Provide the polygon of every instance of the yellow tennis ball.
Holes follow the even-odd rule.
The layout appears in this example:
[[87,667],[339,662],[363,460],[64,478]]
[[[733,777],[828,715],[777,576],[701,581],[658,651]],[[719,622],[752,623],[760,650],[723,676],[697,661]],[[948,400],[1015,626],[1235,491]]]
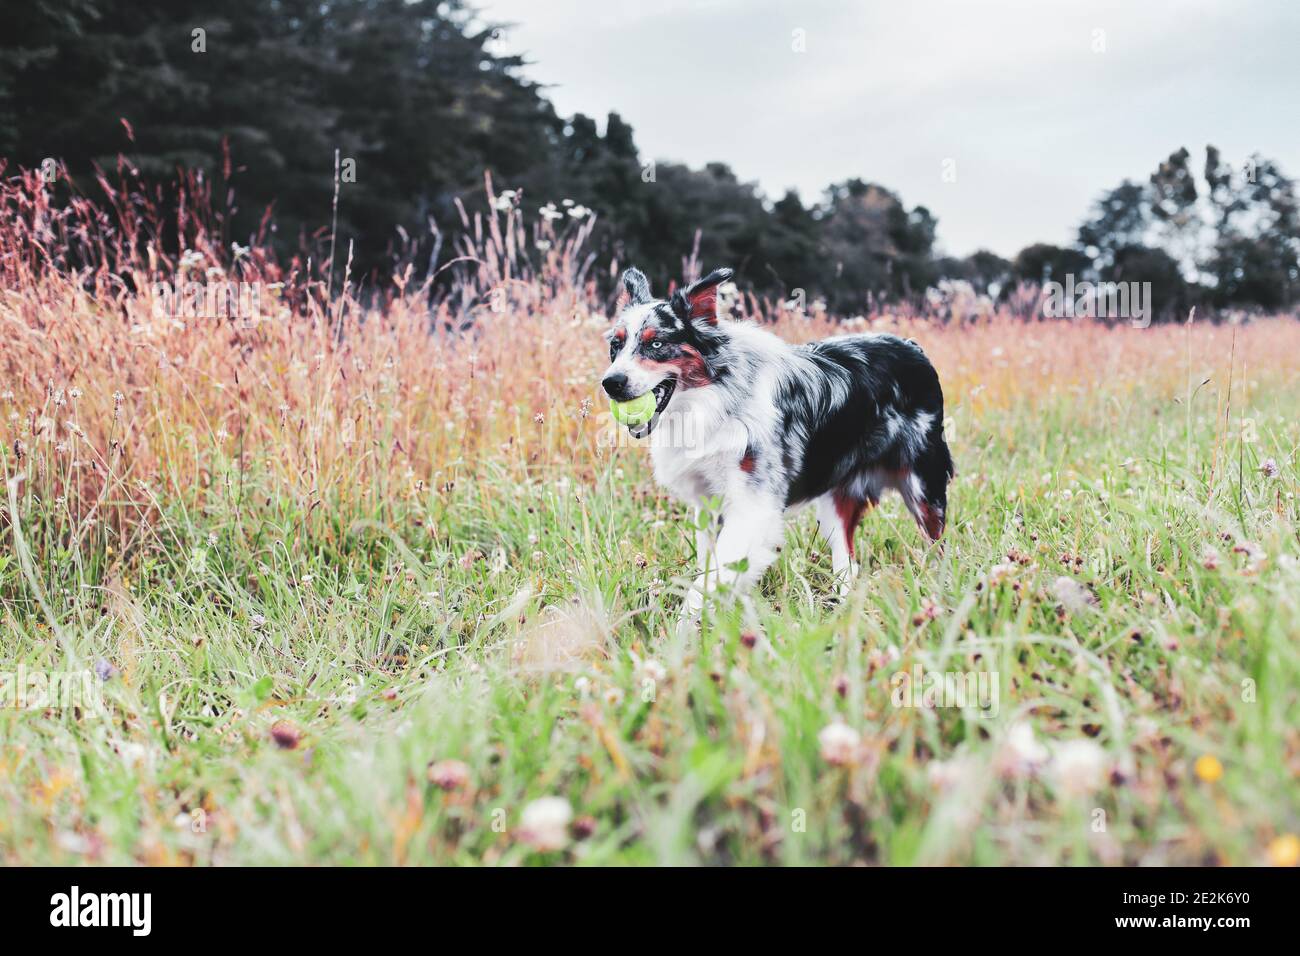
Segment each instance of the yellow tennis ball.
[[637,426],[649,422],[655,413],[657,403],[653,392],[647,392],[629,402],[619,402],[611,400],[610,405],[613,416],[617,422],[624,425]]

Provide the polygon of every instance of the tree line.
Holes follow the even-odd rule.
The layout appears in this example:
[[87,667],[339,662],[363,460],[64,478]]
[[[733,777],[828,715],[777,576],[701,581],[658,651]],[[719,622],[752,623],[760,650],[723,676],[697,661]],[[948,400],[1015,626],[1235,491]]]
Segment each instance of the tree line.
[[1069,248],[1035,243],[1009,260],[983,250],[961,259],[936,254],[936,217],[881,185],[861,178],[831,185],[810,203],[791,190],[775,200],[720,162],[699,167],[653,162],[636,147],[632,127],[617,113],[608,114],[603,131],[591,116],[559,117],[542,88],[527,78],[522,58],[497,52],[499,31],[462,0],[58,0],[13,6],[0,41],[0,158],[30,169],[53,157],[68,171],[72,188],[94,193],[94,169],[113,170],[120,156],[143,176],[167,182],[183,169],[200,170],[223,187],[225,228],[234,241],[255,235],[271,210],[274,246],[283,255],[317,253],[330,226],[336,152],[349,166],[337,213],[339,239],[352,242],[356,272],[379,277],[401,259],[451,256],[437,236],[461,228],[457,202],[483,204],[485,169],[531,206],[595,211],[592,247],[601,259],[641,265],[660,289],[681,274],[683,258],[699,238],[699,261],[733,265],[742,283],[760,294],[787,296],[799,288],[841,314],[862,310],[869,302],[917,298],[942,279],[966,280],[981,294],[1006,297],[1016,285],[1064,277],[1150,282],[1159,310],[1173,316],[1194,305],[1291,309],[1300,286],[1300,226],[1295,183],[1272,161],[1256,156],[1231,165],[1211,146],[1198,170],[1186,148],[1175,151],[1144,180],[1126,181],[1099,197]]

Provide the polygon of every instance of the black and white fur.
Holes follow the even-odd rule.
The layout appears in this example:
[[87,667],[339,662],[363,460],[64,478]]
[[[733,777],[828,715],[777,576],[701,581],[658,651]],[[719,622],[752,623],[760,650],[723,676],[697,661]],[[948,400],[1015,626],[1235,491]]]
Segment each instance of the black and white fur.
[[783,515],[812,503],[844,592],[858,571],[852,537],[863,512],[888,489],[898,490],[928,540],[938,540],[946,522],[946,489],[954,468],[943,434],[943,397],[937,374],[918,345],[888,334],[844,335],[796,347],[753,325],[718,318],[717,286],[733,276],[730,269],[719,269],[666,300],[652,298],[645,274],[630,268],[622,278],[629,299],[608,333],[611,363],[601,382],[609,397],[624,402],[653,390],[657,411],[649,423],[629,429],[634,437],[650,439],[655,478],[676,496],[702,510],[710,499],[721,499],[720,533],[697,532],[697,553],[702,566],[685,608],[693,614],[719,582],[743,589],[757,581],[776,558],[783,540]]

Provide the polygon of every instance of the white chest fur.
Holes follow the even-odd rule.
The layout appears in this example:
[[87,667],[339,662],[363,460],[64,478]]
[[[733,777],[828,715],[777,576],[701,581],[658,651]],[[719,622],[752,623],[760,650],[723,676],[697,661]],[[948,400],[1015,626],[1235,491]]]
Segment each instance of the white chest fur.
[[724,413],[719,405],[705,397],[684,396],[668,409],[650,437],[652,461],[656,480],[677,497],[692,504],[698,504],[702,499],[723,494],[736,473],[749,441],[748,431],[740,421]]

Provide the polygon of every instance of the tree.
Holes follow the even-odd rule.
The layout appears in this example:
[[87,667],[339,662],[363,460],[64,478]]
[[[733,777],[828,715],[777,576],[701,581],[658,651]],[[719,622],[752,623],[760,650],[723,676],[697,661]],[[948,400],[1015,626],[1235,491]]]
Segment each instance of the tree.
[[1198,208],[1198,192],[1195,175],[1191,167],[1189,151],[1184,147],[1173,153],[1157,167],[1150,177],[1150,214],[1157,230],[1161,236],[1161,246],[1184,266],[1190,275],[1195,275],[1201,255],[1201,236],[1204,225]]
[[1210,201],[1215,212],[1216,241],[1204,269],[1214,280],[1213,300],[1217,305],[1242,304],[1271,309],[1292,307],[1296,301],[1296,291],[1300,284],[1300,207],[1294,181],[1285,175],[1275,162],[1255,156],[1238,172],[1225,165],[1217,149],[1207,148],[1205,171]]
[[1151,226],[1152,191],[1149,185],[1136,183],[1126,179],[1117,187],[1104,194],[1094,204],[1091,217],[1079,228],[1077,245],[1102,268],[1113,262],[1116,249],[1140,245],[1145,241]]
[[937,221],[923,206],[908,211],[894,193],[876,184],[852,179],[828,188],[824,205],[819,212],[821,247],[835,271],[830,306],[841,311],[863,308],[867,296],[908,296],[921,293],[936,278],[930,259]]
[[1178,263],[1164,250],[1137,245],[1129,245],[1116,250],[1111,262],[1100,274],[1103,281],[1130,283],[1150,283],[1150,300],[1154,314],[1168,317],[1184,316],[1195,300],[1193,288],[1184,278]]
[[1017,255],[1012,267],[1013,277],[1023,282],[1038,283],[1053,281],[1064,283],[1067,275],[1073,274],[1079,280],[1093,264],[1086,254],[1076,249],[1064,248],[1049,244],[1039,243],[1026,247]]

